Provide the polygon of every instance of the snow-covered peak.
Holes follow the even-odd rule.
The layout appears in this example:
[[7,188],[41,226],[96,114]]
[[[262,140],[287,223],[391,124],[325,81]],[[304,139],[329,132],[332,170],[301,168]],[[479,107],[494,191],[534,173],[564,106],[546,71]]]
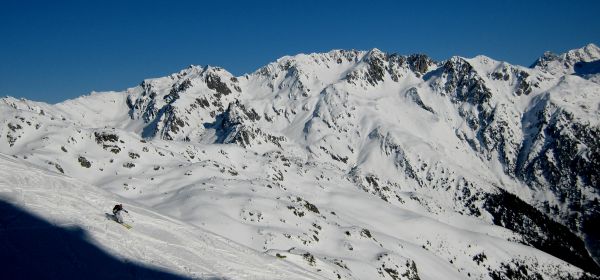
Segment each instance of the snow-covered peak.
[[323,83],[332,83],[339,78],[339,72],[343,72],[360,61],[366,52],[353,50],[333,50],[326,53],[299,54],[292,56],[284,56],[269,64],[257,70],[253,75],[259,75],[275,79],[282,77],[294,76],[299,79],[302,75],[306,78],[318,79]]
[[558,55],[548,51],[533,64],[532,68],[540,69],[553,75],[559,76],[576,73],[576,65],[580,63],[589,63],[600,60],[600,48],[594,44],[591,43],[581,48],[570,50],[562,54]]
[[566,60],[576,62],[589,62],[594,61],[600,59],[600,48],[594,44],[590,43],[584,47],[577,49],[571,50],[566,53],[562,55]]
[[382,51],[377,48],[373,48],[366,53],[366,59],[385,59],[386,55],[386,53]]
[[21,98],[18,99],[10,96],[0,98],[0,104],[8,106],[15,109],[20,110],[34,111],[38,113],[42,113],[44,109],[50,107],[50,105],[46,103],[42,102],[38,102]]
[[255,71],[265,74],[270,73],[278,69],[285,70],[289,69],[291,67],[310,69],[312,67],[326,67],[338,63],[349,62],[356,61],[362,57],[366,53],[365,51],[349,50],[332,50],[325,53],[317,53],[303,54],[303,53],[292,56],[284,56],[269,64]]
[[[483,56],[470,58],[454,57],[439,63],[422,54],[407,55],[389,54],[376,49],[366,51],[342,50],[282,57],[251,74],[235,77],[220,67],[192,66],[168,76],[145,80],[140,85],[121,92],[94,93],[53,106],[9,98],[0,103],[0,151],[46,169],[72,176],[196,225],[206,227],[237,242],[311,270],[325,278],[372,279],[411,275],[426,279],[502,278],[513,273],[538,273],[549,279],[559,275],[582,276],[580,268],[593,273],[599,269],[593,261],[600,243],[587,222],[598,220],[597,189],[598,151],[599,85],[575,75],[555,76],[540,68],[524,68]],[[589,59],[595,47],[586,50],[556,59]],[[580,69],[594,73],[593,60]]]
[[289,78],[293,78],[296,85],[301,85],[311,90],[319,92],[323,89],[323,85],[333,84],[343,80],[364,87],[371,87],[387,78],[397,82],[401,77],[414,74],[418,77],[435,68],[436,62],[424,54],[415,54],[406,56],[397,54],[389,54],[375,48],[368,51],[346,50],[335,50],[325,53],[300,54],[293,56],[285,56],[261,68],[251,75],[256,76],[269,77],[270,81],[266,81],[269,87],[275,87],[278,79],[282,81]]

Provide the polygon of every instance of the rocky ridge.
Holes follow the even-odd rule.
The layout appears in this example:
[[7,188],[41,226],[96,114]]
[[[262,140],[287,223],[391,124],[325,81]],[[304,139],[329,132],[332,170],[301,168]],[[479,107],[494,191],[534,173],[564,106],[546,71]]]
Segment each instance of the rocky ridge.
[[[315,268],[340,278],[362,277],[342,261],[351,259],[343,255],[327,255],[319,246],[333,238],[319,235],[322,231],[341,232],[349,239],[339,244],[348,252],[366,240],[390,251],[377,256],[375,276],[395,279],[424,272],[412,254],[401,253],[373,236],[387,239],[383,226],[369,224],[370,230],[339,217],[341,209],[322,210],[327,202],[307,200],[308,193],[319,193],[337,185],[366,193],[387,207],[409,210],[438,221],[457,219],[503,228],[507,231],[483,230],[497,238],[535,248],[592,274],[599,275],[598,257],[600,237],[592,225],[600,216],[598,175],[600,90],[594,65],[600,58],[600,53],[594,44],[559,55],[544,54],[530,69],[480,56],[473,58],[454,57],[439,63],[421,54],[405,56],[379,51],[335,51],[282,58],[250,74],[235,77],[222,68],[193,66],[166,77],[146,80],[125,92],[99,93],[55,105],[6,98],[2,99],[1,151],[55,171],[81,179],[168,212],[182,213],[185,208],[199,207],[194,197],[222,184],[257,193],[248,199],[262,201],[258,206],[244,205],[227,216],[243,225],[257,223],[250,235],[265,242],[259,244],[241,237],[240,242]],[[502,259],[484,246],[481,257],[451,253],[458,245],[438,236],[422,243],[435,257],[448,259],[461,273],[496,279],[519,273],[561,278],[584,277],[565,265],[536,256]],[[179,206],[167,209],[157,196],[161,192],[186,192],[187,188],[200,188]],[[258,224],[295,220],[296,234],[261,228]],[[267,214],[276,210],[283,199],[292,216]],[[180,168],[188,181],[172,177]],[[351,236],[365,240],[350,242]],[[310,185],[308,192],[298,185]],[[485,259],[496,259],[484,266]]]

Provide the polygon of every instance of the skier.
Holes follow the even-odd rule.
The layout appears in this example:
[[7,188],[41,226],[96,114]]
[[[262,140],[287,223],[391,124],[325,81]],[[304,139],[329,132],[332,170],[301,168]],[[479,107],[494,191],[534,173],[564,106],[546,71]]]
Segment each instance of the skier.
[[123,218],[121,214],[121,210],[127,213],[129,212],[123,208],[122,204],[118,204],[114,206],[112,211],[117,222],[122,224],[123,222]]

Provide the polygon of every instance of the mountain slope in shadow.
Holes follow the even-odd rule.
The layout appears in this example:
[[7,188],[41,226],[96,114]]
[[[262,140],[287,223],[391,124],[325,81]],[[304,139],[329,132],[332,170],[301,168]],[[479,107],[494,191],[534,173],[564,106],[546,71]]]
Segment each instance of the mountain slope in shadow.
[[130,262],[116,257],[109,254],[89,241],[84,230],[78,227],[68,228],[58,227],[7,202],[0,200],[0,262],[3,266],[0,270],[0,279],[157,279],[180,280],[189,279],[184,277],[157,269]]

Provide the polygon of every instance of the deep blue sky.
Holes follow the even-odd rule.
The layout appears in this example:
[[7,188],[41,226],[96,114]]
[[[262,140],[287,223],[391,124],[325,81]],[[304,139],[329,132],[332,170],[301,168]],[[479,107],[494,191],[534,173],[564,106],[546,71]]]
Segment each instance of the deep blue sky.
[[222,66],[237,76],[252,71],[284,55],[328,51],[332,49],[370,49],[375,47],[384,51],[405,54],[426,53],[438,61],[456,55],[469,57],[479,54],[527,66],[545,51],[563,52],[590,43],[600,44],[600,1],[523,1],[412,1],[405,3],[401,1],[299,1],[128,1],[124,0],[80,1],[52,1],[0,0],[0,96],[8,95],[53,103],[86,94],[93,90],[121,90],[138,84],[142,79],[167,75],[191,64]]

